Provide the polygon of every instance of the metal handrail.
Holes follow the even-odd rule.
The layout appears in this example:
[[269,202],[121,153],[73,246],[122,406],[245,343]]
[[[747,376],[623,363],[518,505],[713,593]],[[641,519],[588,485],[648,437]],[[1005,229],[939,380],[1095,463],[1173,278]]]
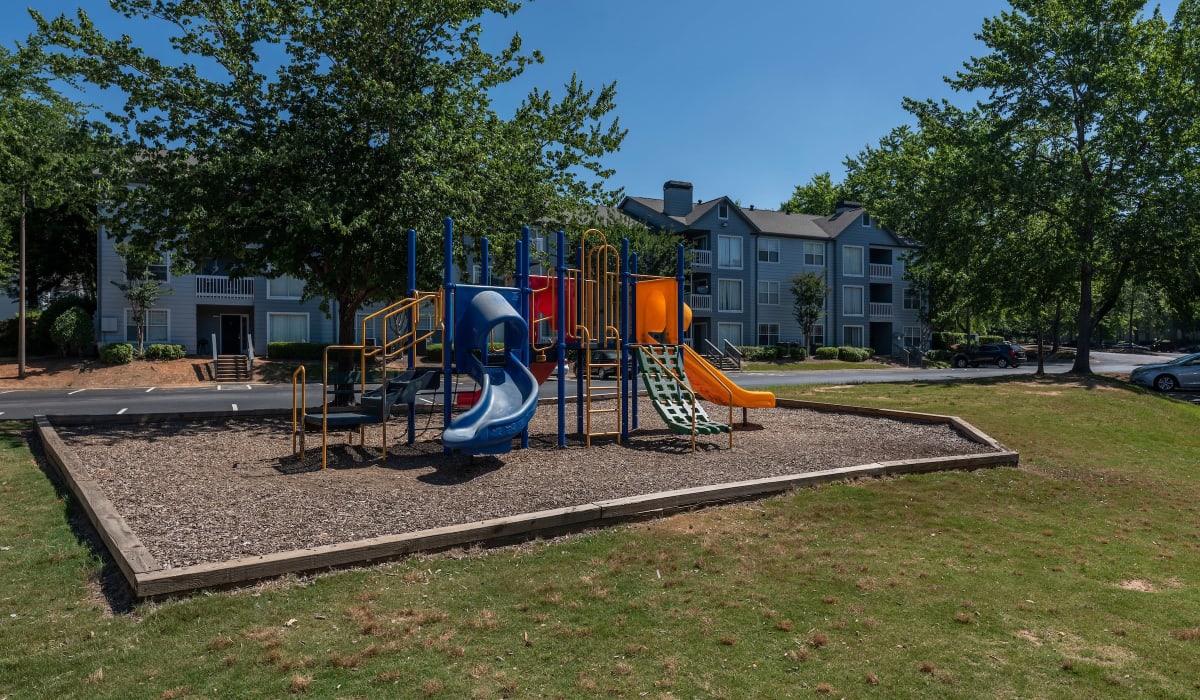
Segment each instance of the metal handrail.
[[[691,419],[691,446],[693,453],[696,449],[696,408],[697,404],[696,393],[690,386],[685,379],[675,372],[656,356],[654,351],[641,353],[644,356],[648,356],[663,370],[674,379],[681,389],[686,389],[691,398],[692,409],[690,413]],[[732,426],[732,393],[726,388],[730,395],[730,449],[733,445]],[[641,348],[666,347],[643,344],[630,345]]]

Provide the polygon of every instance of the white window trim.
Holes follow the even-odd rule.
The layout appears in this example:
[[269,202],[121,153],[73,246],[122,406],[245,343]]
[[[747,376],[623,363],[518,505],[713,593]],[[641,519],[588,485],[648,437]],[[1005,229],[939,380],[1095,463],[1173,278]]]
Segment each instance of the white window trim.
[[[166,320],[167,336],[166,340],[160,341],[152,341],[148,338],[144,339],[147,345],[161,343],[170,344],[172,339],[171,312],[169,308],[148,308],[146,311],[148,321],[148,315],[152,312],[162,312],[166,314]],[[132,309],[126,306],[123,315],[123,332],[124,342],[133,343],[137,342],[136,336],[132,338],[128,337],[129,327],[133,325],[131,317]]]
[[[717,248],[718,258],[718,268],[723,269],[740,270],[744,269],[744,245],[740,236],[719,235]],[[721,239],[728,239],[736,243],[737,249],[739,252],[739,263],[735,266],[731,264],[722,264],[720,255]],[[730,250],[734,249],[731,246]]]
[[[757,259],[759,263],[774,264],[779,264],[780,260],[780,243],[778,238],[772,238],[758,237],[758,254]],[[770,243],[774,244],[773,250],[769,248],[763,249],[763,243]],[[768,259],[764,260],[762,256],[763,251],[768,253]],[[774,253],[774,260],[770,260],[770,253]]]
[[[860,325],[844,325],[842,329],[843,331],[842,336],[844,345],[849,345],[849,341],[847,339],[847,329],[858,329],[861,338],[860,343],[866,343],[866,338],[864,326]],[[865,347],[864,344],[850,347]]]
[[[864,287],[856,285],[844,285],[842,292],[842,301],[843,315],[849,317],[854,317],[856,318],[865,316],[865,312],[867,303],[865,296]],[[857,314],[846,311],[846,300],[849,295],[848,290],[858,289],[860,305],[860,310]]]
[[[907,287],[902,292],[902,309],[908,311],[920,311],[920,300],[919,296],[913,288]],[[910,299],[912,300],[912,305],[908,304]]]
[[[920,326],[905,326],[903,330],[903,335],[906,346],[913,347],[920,347],[922,344],[924,335]],[[907,342],[916,338],[916,342]]]
[[774,285],[774,292],[775,302],[763,301],[764,292],[760,289],[756,291],[758,305],[763,306],[769,305],[776,306],[780,304],[780,295],[779,282],[770,280],[759,280],[757,285],[768,285],[768,290],[766,293],[768,300],[771,296],[770,286]]
[[719,220],[729,220],[729,207],[728,203],[723,202],[717,204],[717,216]]
[[720,326],[724,325],[729,326],[738,326],[738,335],[740,342],[736,343],[736,345],[743,345],[745,340],[744,333],[744,324],[740,322],[733,322],[725,321],[723,322],[717,322],[716,339],[720,340],[724,340],[720,331]]
[[300,281],[303,287],[304,283],[303,280],[290,276],[283,276],[281,277],[272,279],[270,278],[267,279],[267,289],[266,298],[273,300],[300,300],[303,295],[280,295],[274,294],[272,290],[272,283],[285,278]]
[[820,346],[825,345],[825,327],[823,323],[816,323],[813,327],[811,338],[806,338],[806,340],[815,342],[815,338],[819,337],[821,341]]
[[[866,271],[865,256],[865,252],[863,246],[850,246],[848,245],[843,247],[843,276],[848,277],[863,277]],[[852,250],[859,250],[859,273],[851,273],[846,271],[846,267],[847,253]]]
[[272,317],[279,316],[303,316],[305,319],[305,332],[303,341],[288,341],[291,342],[310,342],[311,338],[311,321],[309,312],[267,312],[267,343],[274,342],[270,335],[272,325],[271,322]]
[[[809,242],[805,241],[803,245],[802,256],[802,264],[809,267],[825,268],[826,247],[824,243],[816,242]],[[821,262],[808,262],[810,245],[816,252],[812,253],[815,260],[818,256]]]
[[[740,278],[718,278],[716,307],[719,313],[744,313],[745,305],[745,298],[744,281]],[[724,296],[721,291],[721,282],[736,282],[739,286],[742,293],[738,295],[739,303],[739,308],[735,310],[729,309],[720,309],[721,303]]]

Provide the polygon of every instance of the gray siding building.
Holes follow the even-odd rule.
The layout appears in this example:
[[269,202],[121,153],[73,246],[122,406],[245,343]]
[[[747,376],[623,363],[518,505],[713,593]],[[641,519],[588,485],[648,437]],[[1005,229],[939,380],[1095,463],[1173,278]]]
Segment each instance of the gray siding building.
[[[693,310],[692,343],[700,350],[707,344],[766,345],[787,342],[832,346],[872,347],[878,354],[891,354],[906,346],[928,347],[926,329],[922,328],[916,296],[903,278],[905,259],[916,245],[877,224],[859,203],[841,202],[833,216],[817,216],[741,207],[727,197],[695,201],[691,183],[672,180],[664,184],[662,198],[625,197],[618,209],[656,229],[682,234],[690,247],[687,301]],[[811,339],[805,338],[792,313],[791,278],[808,271],[823,275],[828,291],[823,316]]]

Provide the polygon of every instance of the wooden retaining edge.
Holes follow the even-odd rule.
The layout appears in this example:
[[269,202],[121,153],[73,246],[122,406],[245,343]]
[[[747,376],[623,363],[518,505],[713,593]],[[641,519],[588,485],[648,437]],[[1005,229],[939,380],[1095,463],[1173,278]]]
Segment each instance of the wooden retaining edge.
[[1017,466],[1018,453],[1005,451],[989,454],[889,461],[789,475],[700,487],[696,487],[596,502],[603,520],[618,520],[668,512],[701,505],[762,497],[797,488],[856,478],[878,478],[886,476],[947,470],[971,470],[990,467]]
[[74,498],[84,510],[127,580],[132,582],[145,572],[157,570],[162,568],[128,526],[125,520],[91,477],[75,455],[60,438],[46,416],[39,415],[34,418],[36,429],[48,459],[66,483]]
[[[243,583],[276,576],[390,559],[417,552],[532,535],[542,532],[585,527],[658,515],[695,506],[761,497],[800,487],[848,479],[949,470],[1017,465],[1019,456],[963,420],[949,416],[796,400],[779,399],[778,406],[871,415],[952,425],[972,440],[991,446],[999,451],[985,454],[891,461],[754,480],[674,490],[420,531],[222,562],[165,570],[148,552],[43,415],[35,418],[38,432],[49,457],[89,516],[138,598],[151,597]],[[78,425],[71,417],[54,421]],[[84,416],[86,423],[102,417]],[[194,413],[180,418],[197,418]],[[147,421],[109,421],[122,423]]]

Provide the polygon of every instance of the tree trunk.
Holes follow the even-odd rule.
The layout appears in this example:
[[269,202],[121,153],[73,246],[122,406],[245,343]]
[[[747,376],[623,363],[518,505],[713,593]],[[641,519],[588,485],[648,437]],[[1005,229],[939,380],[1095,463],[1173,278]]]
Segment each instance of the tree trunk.
[[1052,341],[1053,345],[1051,349],[1051,353],[1057,353],[1061,346],[1061,332],[1062,310],[1062,300],[1057,298],[1055,314],[1051,327]]
[[1037,369],[1035,373],[1036,377],[1045,377],[1044,356],[1045,356],[1044,347],[1043,316],[1041,312],[1041,307],[1036,317],[1036,326],[1038,353],[1038,360]]
[[1078,331],[1076,355],[1071,371],[1075,374],[1091,374],[1090,363],[1090,345],[1092,334],[1092,285],[1094,273],[1091,264],[1085,261],[1081,264],[1080,285],[1080,297],[1079,312],[1077,322]]
[[[356,389],[355,384],[350,377],[350,373],[357,368],[351,351],[335,351],[333,361],[334,365],[330,368],[336,377],[334,387],[335,391],[331,405],[338,406],[347,406],[353,404],[353,399]],[[354,324],[358,307],[339,300],[337,308],[337,324],[338,332],[336,344],[341,345],[351,345],[354,341]]]
[[26,194],[23,188],[20,193],[20,207],[21,211],[19,231],[19,295],[18,364],[18,379],[22,380],[26,378],[26,344],[27,340],[26,319],[26,228],[26,219],[25,208]]

